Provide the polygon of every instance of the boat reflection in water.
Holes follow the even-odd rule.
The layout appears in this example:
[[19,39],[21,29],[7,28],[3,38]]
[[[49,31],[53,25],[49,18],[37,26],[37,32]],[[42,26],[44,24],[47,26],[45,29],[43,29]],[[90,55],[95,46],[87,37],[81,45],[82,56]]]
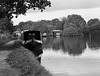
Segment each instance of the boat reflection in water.
[[39,62],[41,63],[41,57],[43,52],[42,47],[42,42],[41,38],[40,31],[35,31],[31,30],[33,31],[29,30],[28,31],[24,31],[22,32],[23,38],[23,46],[33,52]]

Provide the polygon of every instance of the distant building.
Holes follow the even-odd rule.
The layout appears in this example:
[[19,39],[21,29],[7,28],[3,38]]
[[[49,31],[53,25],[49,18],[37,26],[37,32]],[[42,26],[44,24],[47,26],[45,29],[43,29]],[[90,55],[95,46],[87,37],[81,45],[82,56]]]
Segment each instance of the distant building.
[[53,30],[52,32],[53,36],[60,36],[61,32],[61,30]]

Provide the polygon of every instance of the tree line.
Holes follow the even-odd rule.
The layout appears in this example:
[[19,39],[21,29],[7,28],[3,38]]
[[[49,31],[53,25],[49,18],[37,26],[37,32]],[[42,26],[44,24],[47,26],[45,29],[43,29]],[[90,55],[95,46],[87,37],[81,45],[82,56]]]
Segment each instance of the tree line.
[[97,33],[100,29],[100,20],[97,18],[91,19],[86,22],[84,18],[81,17],[83,16],[76,14],[71,14],[73,15],[69,15],[66,17],[62,17],[61,19],[57,18],[50,20],[43,20],[35,22],[31,21],[24,22],[20,22],[19,24],[15,26],[15,29],[20,31],[27,30],[37,30],[41,32],[43,35],[43,33],[47,33],[47,35],[51,35],[53,30],[61,30],[61,35],[64,36],[88,36],[95,33],[96,31]]

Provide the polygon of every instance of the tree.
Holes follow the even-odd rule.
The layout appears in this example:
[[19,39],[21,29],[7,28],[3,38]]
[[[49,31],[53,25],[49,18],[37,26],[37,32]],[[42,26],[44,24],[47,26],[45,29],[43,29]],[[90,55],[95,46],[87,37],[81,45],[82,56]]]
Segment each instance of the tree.
[[64,36],[74,36],[78,35],[78,30],[75,28],[71,26],[69,27],[65,29],[64,28],[63,35]]
[[[70,27],[70,31],[71,31],[72,28],[74,28],[75,30],[77,30],[78,34],[83,35],[83,30],[85,28],[86,25],[86,21],[84,20],[84,18],[81,17],[80,15],[77,15],[77,14],[68,15],[67,18],[63,18],[62,23],[63,23],[63,28],[65,33],[65,29],[69,30],[69,27]],[[73,32],[72,34],[75,33]],[[70,26],[71,26],[71,27]],[[68,28],[68,29],[67,28]],[[70,33],[70,32],[69,33]],[[77,34],[76,35],[77,35]]]
[[14,27],[12,21],[7,21],[9,20],[5,18],[1,18],[3,19],[0,19],[0,27],[1,33],[6,33],[4,32],[8,33],[6,32],[13,33],[14,29]]
[[[36,27],[36,23],[31,21],[26,21],[28,22],[21,22],[16,26],[16,30],[22,31],[25,30],[32,30]],[[35,30],[36,30],[36,29],[35,28]]]
[[68,28],[69,27],[77,28],[75,24],[71,23],[65,23],[64,25],[64,29]]
[[21,14],[25,15],[25,13],[26,13],[28,9],[32,9],[33,8],[35,10],[37,8],[42,11],[46,8],[44,7],[51,6],[51,2],[46,0],[0,0],[0,18],[4,18],[7,17],[10,21],[13,17],[13,13],[14,15],[15,13],[16,17]]
[[36,27],[35,25],[34,30],[38,30],[39,31],[43,34],[44,33],[50,33],[51,29],[50,25],[48,23],[47,24],[45,20],[41,20],[41,21],[36,22]]
[[93,18],[95,19],[91,19],[87,22],[87,26],[91,26],[99,21],[99,19],[97,18]]
[[95,31],[96,31],[100,30],[100,20],[97,18],[93,18],[95,19],[90,19],[87,23],[86,30],[87,28],[87,32],[89,35],[95,33]]
[[74,14],[72,15],[68,15],[67,20],[68,23],[72,23],[76,25],[76,26],[81,28],[85,26],[86,26],[86,22],[80,15]]
[[52,26],[54,30],[62,30],[62,25],[61,21],[57,18],[53,19],[52,20],[52,25],[54,26]]
[[64,26],[67,22],[67,18],[65,17],[64,16],[61,20],[62,26],[62,30],[64,30]]

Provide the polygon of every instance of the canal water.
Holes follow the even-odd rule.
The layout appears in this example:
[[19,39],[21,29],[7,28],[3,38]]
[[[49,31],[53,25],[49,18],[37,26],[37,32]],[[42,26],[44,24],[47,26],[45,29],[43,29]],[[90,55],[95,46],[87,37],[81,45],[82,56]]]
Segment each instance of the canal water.
[[88,38],[84,37],[54,37],[56,38],[51,37],[43,38],[43,52],[41,64],[42,65],[55,76],[100,76],[100,37],[99,35],[97,36],[92,36],[91,38],[87,37]]

